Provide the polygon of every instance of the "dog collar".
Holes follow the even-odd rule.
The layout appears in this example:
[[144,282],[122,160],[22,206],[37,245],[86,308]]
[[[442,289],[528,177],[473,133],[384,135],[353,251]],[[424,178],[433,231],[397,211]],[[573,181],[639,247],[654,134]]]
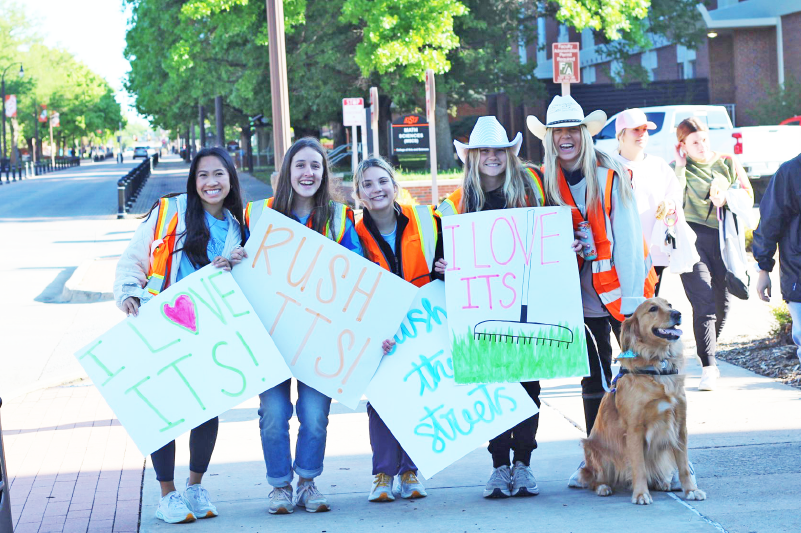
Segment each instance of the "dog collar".
[[[612,381],[613,389],[609,392],[616,393],[616,383],[620,377],[627,374],[650,375],[678,375],[679,373],[678,369],[669,365],[667,361],[663,360],[657,369],[653,364],[646,367],[640,368],[633,372],[621,367],[618,374]],[[618,358],[632,358],[637,357],[630,349],[619,356]]]

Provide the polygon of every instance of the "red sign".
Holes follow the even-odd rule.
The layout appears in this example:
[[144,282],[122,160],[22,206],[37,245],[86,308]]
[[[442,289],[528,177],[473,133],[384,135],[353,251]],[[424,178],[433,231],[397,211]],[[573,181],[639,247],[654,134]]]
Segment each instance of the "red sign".
[[38,122],[43,123],[47,122],[47,118],[48,114],[46,106],[46,104],[41,104],[41,110],[38,117]]
[[579,43],[571,42],[569,43],[553,43],[552,51],[553,65],[553,83],[580,83]]
[[365,123],[364,98],[343,98],[342,102],[343,106],[343,126],[361,126]]
[[17,116],[17,99],[16,95],[6,95],[5,100],[5,109],[6,117],[12,118]]

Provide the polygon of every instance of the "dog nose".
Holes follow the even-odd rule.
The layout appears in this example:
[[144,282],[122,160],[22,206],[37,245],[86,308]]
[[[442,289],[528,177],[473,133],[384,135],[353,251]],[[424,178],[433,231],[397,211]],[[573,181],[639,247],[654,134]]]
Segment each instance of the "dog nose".
[[672,310],[670,314],[671,319],[675,321],[677,324],[682,322],[681,321],[681,315],[680,311]]

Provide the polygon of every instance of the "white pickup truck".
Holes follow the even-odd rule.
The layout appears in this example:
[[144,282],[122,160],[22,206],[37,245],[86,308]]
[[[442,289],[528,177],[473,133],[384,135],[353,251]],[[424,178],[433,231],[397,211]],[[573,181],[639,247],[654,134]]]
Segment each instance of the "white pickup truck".
[[[668,162],[675,160],[676,128],[680,122],[689,117],[695,117],[707,124],[709,128],[711,149],[724,153],[735,154],[751,178],[769,177],[773,175],[781,164],[797,156],[801,151],[801,128],[794,126],[762,126],[734,128],[727,111],[724,106],[684,105],[641,107],[648,119],[657,125],[657,129],[650,131],[650,139],[645,152],[661,157]],[[595,137],[597,148],[613,155],[618,145],[615,135],[615,116],[611,117],[602,130]]]

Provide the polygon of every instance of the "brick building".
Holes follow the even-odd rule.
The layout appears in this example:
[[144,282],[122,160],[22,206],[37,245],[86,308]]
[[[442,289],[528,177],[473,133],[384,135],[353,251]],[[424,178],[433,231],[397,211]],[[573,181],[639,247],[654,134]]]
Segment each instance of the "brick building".
[[526,105],[514,105],[504,93],[487,95],[486,107],[460,109],[460,114],[494,114],[513,136],[519,130],[526,136],[521,155],[535,161],[541,160],[541,143],[525,129],[525,117],[531,113],[543,119],[547,104],[554,95],[560,93],[560,87],[552,83],[551,45],[555,42],[580,42],[581,83],[571,87],[571,93],[587,112],[602,108],[609,116],[626,108],[683,103],[726,105],[736,126],[754,125],[756,121],[744,111],[754,108],[765,95],[765,87],[774,87],[790,79],[801,80],[801,0],[710,0],[707,7],[698,5],[708,36],[697,50],[691,50],[664,39],[653,39],[653,48],[636,53],[627,60],[644,68],[651,82],[644,88],[638,81],[619,89],[614,83],[619,77],[621,65],[606,58],[603,37],[590,30],[578,32],[552,19],[539,19],[537,29],[537,43],[516,50],[523,62],[535,55],[537,64],[535,75],[545,83],[548,95],[546,99]]

